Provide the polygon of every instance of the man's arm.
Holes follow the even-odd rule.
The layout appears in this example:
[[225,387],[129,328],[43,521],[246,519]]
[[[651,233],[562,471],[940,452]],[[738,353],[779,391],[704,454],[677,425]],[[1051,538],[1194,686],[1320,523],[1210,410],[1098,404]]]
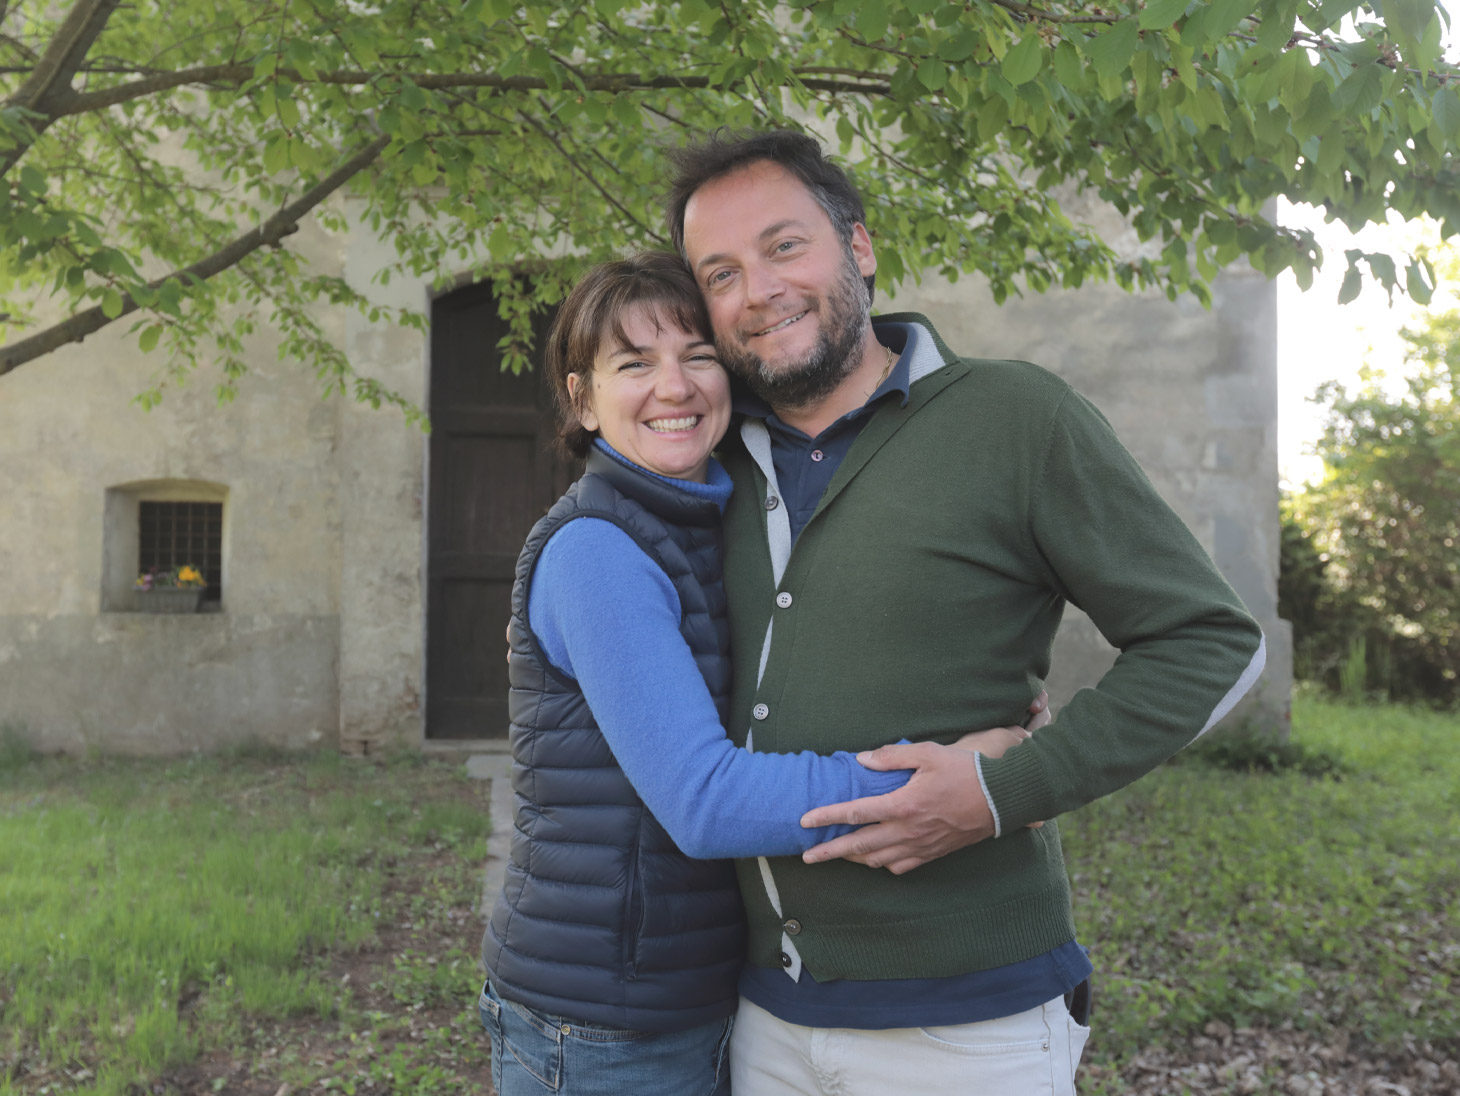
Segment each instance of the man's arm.
[[1082,608],[1122,655],[1094,689],[1083,690],[1038,738],[1000,758],[970,756],[928,743],[886,747],[866,757],[870,768],[894,764],[919,770],[906,787],[890,795],[812,810],[802,824],[859,823],[866,828],[807,850],[807,862],[843,857],[901,873],[953,850],[1075,808],[1131,782],[1192,741],[1218,720],[1255,681],[1263,664],[1262,634],[1191,534],[1159,496],[1095,408],[1071,391],[1056,418],[1037,497],[1030,501],[1029,523],[1035,552],[1047,567],[1049,586]]

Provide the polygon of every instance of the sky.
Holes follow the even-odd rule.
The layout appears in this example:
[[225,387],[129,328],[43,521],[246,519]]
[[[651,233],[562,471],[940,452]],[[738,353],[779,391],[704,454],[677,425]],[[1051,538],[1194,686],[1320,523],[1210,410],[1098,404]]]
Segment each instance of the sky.
[[[1291,272],[1278,278],[1278,460],[1283,480],[1295,487],[1320,476],[1321,461],[1304,453],[1321,434],[1322,413],[1308,398],[1321,383],[1332,378],[1353,385],[1364,362],[1397,370],[1404,359],[1400,328],[1418,324],[1424,312],[1411,299],[1396,292],[1392,307],[1383,290],[1366,279],[1360,297],[1344,307],[1336,303],[1346,264],[1343,253],[1350,246],[1373,250],[1408,251],[1423,240],[1438,241],[1438,230],[1431,224],[1405,224],[1394,217],[1389,226],[1372,226],[1355,236],[1340,224],[1324,225],[1322,214],[1309,206],[1295,206],[1280,202],[1279,219],[1283,224],[1313,228],[1327,259],[1309,291],[1300,291]],[[1444,0],[1452,19],[1445,56],[1455,59],[1460,42],[1460,0]],[[1455,307],[1455,299],[1437,292],[1433,307]]]

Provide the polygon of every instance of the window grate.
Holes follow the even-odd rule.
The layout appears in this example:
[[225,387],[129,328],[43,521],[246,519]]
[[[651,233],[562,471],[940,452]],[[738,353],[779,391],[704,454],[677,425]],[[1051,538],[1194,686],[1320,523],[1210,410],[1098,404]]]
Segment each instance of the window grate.
[[221,602],[222,502],[175,502],[141,501],[139,505],[139,555],[141,572],[162,571],[190,564],[202,572],[207,582],[203,602]]

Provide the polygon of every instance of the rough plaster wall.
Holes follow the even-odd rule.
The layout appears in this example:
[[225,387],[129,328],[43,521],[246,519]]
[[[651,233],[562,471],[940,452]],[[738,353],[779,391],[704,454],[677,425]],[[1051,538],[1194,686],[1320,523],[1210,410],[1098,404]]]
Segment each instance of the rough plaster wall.
[[[280,362],[263,340],[251,351],[254,371],[233,406],[215,406],[207,369],[148,416],[128,403],[157,366],[115,328],[0,379],[0,457],[9,473],[0,484],[0,722],[19,723],[46,748],[162,753],[252,739],[295,745],[325,739],[356,751],[423,741],[425,436],[393,410],[374,411],[345,398],[322,402],[310,371]],[[1287,626],[1276,619],[1275,298],[1271,284],[1251,274],[1231,274],[1218,285],[1214,310],[1098,285],[995,304],[975,282],[927,282],[879,305],[927,312],[954,348],[972,355],[1026,357],[1062,374],[1100,405],[1163,494],[1206,546],[1268,633],[1269,667],[1258,702],[1232,717],[1285,724],[1291,671]],[[228,487],[225,613],[180,617],[100,612],[104,490],[110,485],[157,478],[205,479]],[[428,367],[425,337],[329,311],[354,366],[425,406]],[[304,250],[381,304],[428,308],[427,278],[371,285],[372,274],[393,256],[365,231],[353,232],[344,248],[306,228]],[[1057,703],[1097,678],[1114,657],[1088,620],[1071,611],[1059,639],[1050,687]]]
[[[0,722],[15,725],[42,748],[150,753],[257,740],[294,746],[334,737],[338,721],[337,648],[341,569],[336,441],[339,401],[323,402],[313,372],[279,360],[271,343],[261,338],[248,348],[253,370],[233,405],[217,407],[206,362],[183,388],[169,388],[163,406],[148,414],[129,403],[163,361],[139,353],[124,321],[0,379],[0,555]],[[207,480],[227,486],[224,612],[184,617],[101,611],[105,489],[116,484],[157,479]],[[302,241],[324,269],[339,269],[339,257],[325,236],[305,227]]]
[[[1268,667],[1254,697],[1225,720],[1224,727],[1245,719],[1264,727],[1287,727],[1291,681],[1289,625],[1277,619],[1276,296],[1273,284],[1247,269],[1225,274],[1217,284],[1210,312],[1188,297],[1173,303],[1156,294],[1131,295],[1111,285],[1087,285],[1076,292],[1054,291],[996,303],[983,285],[965,280],[952,285],[940,280],[907,287],[882,305],[885,310],[908,309],[926,313],[954,351],[972,356],[1031,360],[1061,375],[1101,408],[1165,499],[1190,526],[1268,635]],[[1049,688],[1055,706],[1098,679],[1116,655],[1084,614],[1070,608],[1057,640]]]
[[[369,752],[388,744],[418,745],[424,738],[425,569],[425,460],[428,436],[395,413],[340,400],[339,417],[340,501],[343,518],[341,552],[339,740],[348,752]],[[353,312],[345,321],[346,352],[356,370],[377,378],[421,407],[427,406],[427,340],[419,332],[371,324]],[[427,310],[431,291],[427,279],[394,278],[387,287],[371,283],[373,274],[395,258],[395,251],[361,228],[351,233],[344,271],[353,286],[381,305]]]

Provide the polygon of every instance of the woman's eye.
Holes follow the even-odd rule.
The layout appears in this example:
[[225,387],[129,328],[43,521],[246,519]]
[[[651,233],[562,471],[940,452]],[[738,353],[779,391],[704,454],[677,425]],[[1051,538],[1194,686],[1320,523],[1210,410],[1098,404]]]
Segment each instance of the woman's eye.
[[629,371],[641,369],[648,367],[648,363],[641,360],[635,360],[633,361],[625,362],[620,365],[620,371]]

